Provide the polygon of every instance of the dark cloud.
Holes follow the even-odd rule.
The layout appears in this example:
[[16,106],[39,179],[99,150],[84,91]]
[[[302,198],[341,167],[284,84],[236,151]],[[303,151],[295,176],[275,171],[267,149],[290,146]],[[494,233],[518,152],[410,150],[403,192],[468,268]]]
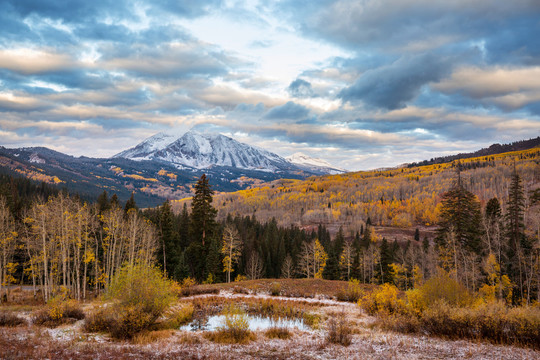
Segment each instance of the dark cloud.
[[309,113],[309,109],[303,106],[290,101],[283,105],[275,107],[268,111],[268,112],[265,116],[266,119],[287,119],[298,120],[303,119],[307,117]]
[[540,13],[534,13],[519,19],[513,19],[512,23],[507,23],[503,26],[498,26],[494,28],[491,34],[486,34],[484,43],[486,54],[486,60],[490,63],[524,64],[529,65],[540,65],[540,43],[537,36],[532,36],[532,34],[540,34]]
[[390,65],[367,71],[351,86],[341,91],[339,97],[346,101],[355,101],[360,100],[371,106],[389,109],[395,109],[403,107],[410,101],[417,96],[422,86],[430,82],[439,80],[451,70],[451,64],[447,59],[435,56],[430,54],[411,57],[404,57],[395,62]]
[[54,19],[60,19],[67,23],[76,23],[83,22],[90,18],[95,18],[99,17],[104,18],[107,16],[122,16],[124,19],[130,17],[130,1],[114,0],[95,0],[91,1],[83,0],[70,0],[68,4],[63,0],[49,0],[45,1],[37,0],[8,0],[7,3],[23,18],[33,15]]
[[302,79],[296,79],[291,83],[287,89],[289,93],[292,97],[303,98],[313,97],[314,93],[312,88],[311,83],[308,82]]
[[173,14],[177,16],[189,18],[201,16],[212,11],[219,9],[222,2],[221,0],[211,0],[205,1],[189,0],[185,1],[171,0],[164,0],[156,2],[150,2],[147,4],[152,5],[147,12],[150,15],[156,15]]

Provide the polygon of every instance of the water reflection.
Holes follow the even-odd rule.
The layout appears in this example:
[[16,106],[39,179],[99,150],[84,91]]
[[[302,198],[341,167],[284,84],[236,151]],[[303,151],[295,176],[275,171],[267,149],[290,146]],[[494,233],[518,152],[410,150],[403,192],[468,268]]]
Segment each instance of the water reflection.
[[[254,331],[259,330],[263,330],[274,327],[287,328],[295,328],[301,330],[309,330],[309,327],[304,323],[302,319],[289,320],[287,319],[279,319],[266,317],[246,315],[248,321],[250,330]],[[193,331],[198,331],[202,330],[207,331],[213,331],[223,326],[225,315],[216,315],[214,316],[206,317],[204,316],[195,318],[190,324],[180,327],[180,330]]]

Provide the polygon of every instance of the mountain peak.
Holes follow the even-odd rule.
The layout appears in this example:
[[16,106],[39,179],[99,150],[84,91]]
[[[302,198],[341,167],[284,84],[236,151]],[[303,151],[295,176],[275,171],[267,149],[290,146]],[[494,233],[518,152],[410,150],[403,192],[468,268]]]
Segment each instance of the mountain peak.
[[137,160],[156,160],[171,163],[180,168],[186,167],[198,169],[208,168],[212,166],[221,166],[252,170],[269,171],[290,170],[293,166],[281,157],[268,151],[244,144],[222,134],[213,132],[203,132],[196,129],[192,129],[179,137],[168,133],[159,133],[145,140],[136,146],[113,156]]
[[285,158],[289,162],[303,168],[307,169],[311,171],[318,171],[324,173],[337,174],[346,172],[346,170],[334,167],[330,163],[325,160],[318,158],[314,158],[300,152],[297,152],[292,155]]

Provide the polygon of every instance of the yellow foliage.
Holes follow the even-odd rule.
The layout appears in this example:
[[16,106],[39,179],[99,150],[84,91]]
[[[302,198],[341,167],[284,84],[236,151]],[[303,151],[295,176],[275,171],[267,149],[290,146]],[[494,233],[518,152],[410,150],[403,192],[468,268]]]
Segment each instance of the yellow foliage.
[[361,299],[359,300],[359,304],[369,315],[380,314],[384,314],[388,315],[406,312],[406,307],[404,301],[398,298],[398,294],[399,290],[393,285],[385,283],[371,293],[366,295]]
[[234,282],[239,282],[247,280],[247,277],[243,275],[239,274],[238,274],[234,280]]

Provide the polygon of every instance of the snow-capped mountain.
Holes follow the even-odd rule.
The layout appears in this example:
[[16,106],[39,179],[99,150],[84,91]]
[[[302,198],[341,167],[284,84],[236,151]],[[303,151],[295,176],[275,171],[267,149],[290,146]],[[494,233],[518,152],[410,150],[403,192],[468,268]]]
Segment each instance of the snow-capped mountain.
[[116,158],[127,158],[133,160],[156,160],[171,163],[181,167],[187,167],[201,169],[217,166],[254,170],[267,171],[294,170],[294,166],[286,160],[278,155],[237,141],[221,134],[213,134],[201,133],[194,130],[190,130],[179,138],[162,133],[152,136],[136,146],[114,156]]
[[159,133],[155,135],[146,139],[134,147],[119,153],[112,157],[119,158],[125,158],[135,160],[150,160],[154,152],[161,150],[165,148],[177,139],[177,136],[171,134],[163,133]]
[[334,167],[331,164],[324,160],[319,158],[314,158],[299,152],[285,158],[289,162],[302,168],[311,171],[320,172],[330,174],[338,174],[346,172],[346,170]]

